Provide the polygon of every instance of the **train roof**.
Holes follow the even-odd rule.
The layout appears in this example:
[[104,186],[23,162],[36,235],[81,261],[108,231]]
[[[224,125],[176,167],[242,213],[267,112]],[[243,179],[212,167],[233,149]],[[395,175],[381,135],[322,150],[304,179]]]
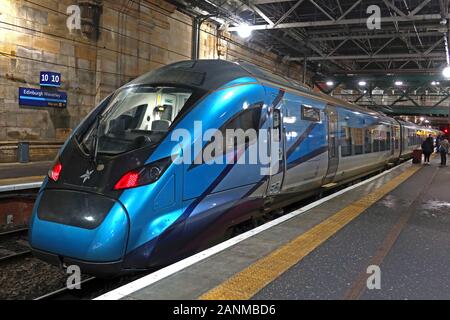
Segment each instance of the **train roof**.
[[244,61],[240,61],[232,62],[224,60],[206,60],[189,60],[177,62],[160,68],[144,75],[132,81],[129,85],[150,85],[163,84],[182,85],[194,87],[207,91],[215,90],[222,86],[236,79],[244,77],[251,77],[263,82],[271,83],[282,88],[294,90],[304,95],[338,106],[342,106],[351,110],[374,114],[387,118],[387,116],[379,112],[355,105],[345,101],[320,93],[315,92],[295,80],[275,74],[269,71]]
[[382,119],[391,121],[397,121],[406,126],[418,128],[425,128],[416,124],[400,119],[395,119],[388,116],[383,113],[368,109],[330,96],[322,93],[313,92],[312,90],[293,79],[274,74],[269,71],[244,61],[238,61],[232,62],[224,60],[206,60],[190,60],[182,61],[167,65],[138,77],[125,86],[136,85],[178,85],[194,87],[207,91],[215,90],[228,83],[238,78],[249,77],[255,78],[260,81],[270,83],[283,88],[294,90],[304,95],[338,106],[344,107],[350,110],[363,112],[378,116]]

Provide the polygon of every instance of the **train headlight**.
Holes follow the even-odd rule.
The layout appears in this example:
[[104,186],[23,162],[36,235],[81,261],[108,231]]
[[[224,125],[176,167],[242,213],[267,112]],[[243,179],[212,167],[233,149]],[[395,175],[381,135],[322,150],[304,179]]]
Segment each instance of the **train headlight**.
[[151,184],[159,180],[160,178],[171,163],[171,157],[169,157],[150,164],[138,169],[132,170],[124,174],[115,185],[114,190],[122,190],[141,186]]

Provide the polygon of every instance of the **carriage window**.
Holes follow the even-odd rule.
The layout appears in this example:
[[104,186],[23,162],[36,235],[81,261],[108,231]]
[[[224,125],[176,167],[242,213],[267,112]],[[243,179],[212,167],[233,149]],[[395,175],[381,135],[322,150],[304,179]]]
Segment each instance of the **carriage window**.
[[[250,144],[256,141],[260,123],[261,111],[261,104],[257,104],[241,112],[236,116],[225,124],[219,129],[221,131],[224,138],[224,142],[223,149],[220,151],[227,153],[237,148],[247,144]],[[238,139],[238,131],[235,130],[241,130],[245,133],[243,139]]]
[[379,152],[380,150],[380,131],[378,130],[373,130],[373,152]]
[[386,150],[390,151],[391,149],[391,132],[387,132],[386,145]]
[[399,142],[400,133],[400,129],[399,128],[395,128],[395,149],[399,149],[400,145],[399,147],[400,140]]
[[365,129],[364,132],[364,139],[365,153],[367,154],[372,152],[372,143],[371,134],[369,129]]
[[342,127],[341,134],[341,153],[342,157],[352,156],[352,142],[351,131],[349,127]]
[[380,143],[380,151],[386,151],[386,132],[384,131],[380,131],[380,135],[379,139]]
[[357,155],[363,154],[363,129],[361,128],[352,128],[351,130],[351,134],[353,141],[354,154]]
[[[223,138],[223,144],[219,150],[217,149],[210,155],[214,158],[220,154],[228,153],[238,147],[241,147],[247,144],[251,144],[257,141],[257,137],[260,125],[261,111],[262,103],[258,103],[251,106],[247,109],[237,114],[218,129],[220,131]],[[204,152],[203,151],[212,143],[214,142],[214,138],[204,146],[201,156]],[[206,153],[204,161],[210,161],[209,155]],[[239,133],[241,129],[244,133],[243,138]]]
[[320,110],[311,106],[307,105],[302,105],[302,119],[305,120],[309,121],[320,122],[321,120],[320,114]]

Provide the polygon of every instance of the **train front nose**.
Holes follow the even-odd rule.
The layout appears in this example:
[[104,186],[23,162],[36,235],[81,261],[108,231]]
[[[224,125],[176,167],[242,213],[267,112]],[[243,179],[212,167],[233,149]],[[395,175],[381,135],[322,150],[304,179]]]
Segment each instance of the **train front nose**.
[[30,244],[36,256],[53,264],[78,265],[84,272],[97,275],[119,273],[122,266],[122,260],[125,253],[128,238],[129,222],[128,215],[124,207],[115,200],[98,194],[67,190],[45,190],[40,195],[35,206],[30,231]]

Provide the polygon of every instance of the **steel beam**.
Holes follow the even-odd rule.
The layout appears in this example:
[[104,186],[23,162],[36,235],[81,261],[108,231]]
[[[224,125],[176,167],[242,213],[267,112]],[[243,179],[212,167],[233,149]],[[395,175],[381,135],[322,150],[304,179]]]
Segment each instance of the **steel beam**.
[[335,75],[344,75],[348,74],[359,75],[377,75],[384,76],[389,73],[390,74],[398,74],[417,75],[415,74],[421,75],[425,74],[430,75],[437,75],[441,77],[442,69],[438,68],[433,68],[431,69],[420,70],[418,69],[366,69],[352,70],[351,72],[345,71],[336,71],[332,73]]
[[298,0],[288,11],[283,14],[283,16],[278,19],[278,21],[273,25],[276,26],[278,25],[283,21],[304,1],[305,0]]
[[[350,39],[348,40],[367,39],[380,39],[399,38],[403,38],[407,37],[409,38],[416,37],[416,34],[412,33],[398,33],[394,33],[380,34],[366,34],[346,36],[336,36],[318,37],[310,38],[309,41],[314,42],[332,41],[339,40]],[[442,32],[434,31],[424,32],[418,34],[423,37],[428,36],[442,36]]]
[[[346,31],[340,28],[336,28],[332,25],[323,28],[317,29],[312,29],[308,30],[308,34],[312,37],[322,36],[340,35],[344,32],[351,32],[351,34],[360,34],[358,33],[367,34],[365,33],[374,34],[401,33],[410,32],[414,32],[413,26],[407,25],[403,25],[400,31],[396,31],[395,27],[390,24],[383,24],[381,30],[372,31],[368,30],[366,24],[359,25],[361,26],[356,26],[352,25],[350,30]],[[439,32],[444,33],[448,31],[448,26],[440,25],[438,20],[433,20],[426,22],[421,20],[420,26],[421,32]]]
[[[318,21],[304,22],[282,23],[275,26],[267,25],[255,25],[249,27],[253,30],[284,29],[287,28],[295,28],[316,27],[329,26],[357,24],[366,24],[367,19],[363,18],[357,19],[345,19],[338,21],[332,20]],[[441,14],[424,14],[426,15],[407,16],[403,16],[381,17],[381,23],[398,22],[424,21],[437,20],[441,20]],[[230,31],[237,31],[240,27],[231,27],[227,29]]]
[[[307,58],[308,61],[312,61],[335,60],[363,60],[367,59],[374,60],[383,60],[385,61],[393,59],[404,59],[402,60],[411,59],[417,59],[428,60],[432,58],[440,58],[445,59],[445,53],[413,54],[408,54],[391,54],[369,55],[351,55],[329,56],[322,56],[320,57],[316,56]],[[292,57],[287,60],[294,61],[300,61],[304,59],[303,57],[299,58],[300,57]]]
[[272,25],[274,24],[269,17],[262,12],[256,5],[252,4],[251,4],[248,6],[252,9],[270,25]]
[[404,13],[395,6],[394,4],[387,0],[383,0],[383,1],[388,8],[392,9],[398,14],[403,17],[406,16],[405,13]]
[[362,0],[359,0],[357,1],[344,13],[335,21],[339,21],[341,20],[355,8]]
[[332,21],[335,21],[335,19],[327,12],[313,0],[309,0],[310,4],[311,3],[323,13]]
[[380,52],[394,40],[397,38],[391,38],[391,39],[387,41],[376,51],[375,51],[374,55],[376,55]]
[[255,4],[261,4],[276,3],[289,2],[294,1],[296,0],[256,0],[252,2]]
[[415,15],[427,5],[431,0],[424,0],[421,4],[416,7],[413,11],[409,13],[409,16],[413,16]]

